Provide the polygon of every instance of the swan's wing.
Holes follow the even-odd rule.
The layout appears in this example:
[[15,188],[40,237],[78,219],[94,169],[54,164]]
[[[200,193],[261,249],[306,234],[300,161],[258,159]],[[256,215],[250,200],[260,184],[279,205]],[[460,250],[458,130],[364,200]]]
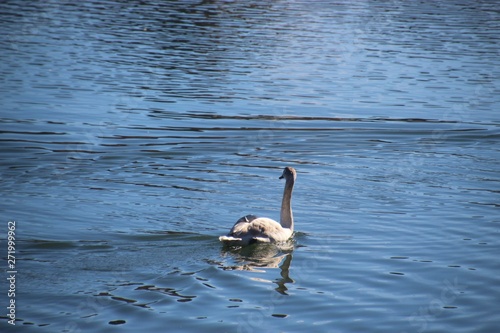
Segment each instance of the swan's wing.
[[246,216],[247,219],[254,218],[250,221],[245,220],[241,222],[237,222],[233,227],[228,235],[229,236],[253,239],[268,238],[272,235],[279,233],[282,228],[280,224],[272,219],[266,218],[257,218],[252,215],[250,216]]
[[253,231],[256,235],[257,236],[262,236],[277,232],[279,232],[282,228],[282,227],[279,222],[269,218],[258,218],[251,221],[250,224],[249,230]]
[[291,237],[293,232],[287,228],[283,228],[280,223],[274,220],[267,218],[259,218],[252,221],[249,225],[248,231],[252,236],[253,239],[258,242],[280,242],[285,241]]

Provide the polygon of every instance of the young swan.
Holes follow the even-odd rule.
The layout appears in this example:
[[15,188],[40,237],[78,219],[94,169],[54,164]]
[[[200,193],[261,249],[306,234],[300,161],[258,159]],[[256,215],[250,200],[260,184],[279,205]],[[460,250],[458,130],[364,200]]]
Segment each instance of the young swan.
[[259,218],[254,215],[246,215],[238,220],[227,235],[218,237],[220,241],[228,244],[241,245],[245,245],[252,244],[257,242],[266,243],[284,242],[292,236],[294,229],[294,225],[291,202],[293,188],[296,178],[296,172],[294,168],[286,166],[280,179],[285,178],[286,182],[285,184],[281,208],[280,223],[269,218]]

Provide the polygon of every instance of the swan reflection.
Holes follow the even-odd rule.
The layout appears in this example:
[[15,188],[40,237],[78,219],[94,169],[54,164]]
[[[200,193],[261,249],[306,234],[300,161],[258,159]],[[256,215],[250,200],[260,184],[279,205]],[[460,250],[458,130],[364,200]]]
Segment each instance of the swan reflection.
[[293,256],[294,243],[290,241],[279,245],[270,243],[264,244],[260,243],[242,247],[232,247],[226,246],[222,248],[222,257],[230,257],[236,263],[232,265],[224,265],[222,268],[226,270],[243,270],[255,272],[266,272],[266,269],[280,268],[280,278],[277,278],[273,281],[254,277],[252,280],[277,283],[278,287],[274,289],[281,294],[286,295],[287,288],[286,283],[294,283],[294,281],[289,275],[289,271]]

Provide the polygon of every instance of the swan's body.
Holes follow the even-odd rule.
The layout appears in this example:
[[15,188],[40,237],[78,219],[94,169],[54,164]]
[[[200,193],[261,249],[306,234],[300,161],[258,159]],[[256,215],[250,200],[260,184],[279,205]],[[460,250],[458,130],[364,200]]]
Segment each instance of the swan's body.
[[296,177],[296,170],[290,167],[286,167],[280,179],[285,178],[286,180],[281,209],[280,222],[264,217],[257,217],[254,215],[246,215],[238,220],[227,235],[218,237],[220,241],[231,244],[246,245],[258,242],[265,243],[274,243],[285,242],[293,235],[294,227],[294,223],[291,205],[291,200],[293,188]]

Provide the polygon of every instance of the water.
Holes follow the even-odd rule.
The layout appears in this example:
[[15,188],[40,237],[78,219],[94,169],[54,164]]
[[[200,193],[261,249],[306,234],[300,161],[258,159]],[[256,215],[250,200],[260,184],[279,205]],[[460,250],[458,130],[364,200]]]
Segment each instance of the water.
[[[392,331],[405,332],[491,332],[498,330],[499,278],[499,152],[500,132],[499,55],[500,17],[496,2],[294,2],[226,1],[110,2],[8,1],[1,4],[1,143],[2,239],[1,332],[159,332],[255,332],[259,331],[314,332]],[[251,213],[278,219],[283,183],[277,179],[285,165],[297,168],[298,176],[293,202],[297,230],[292,249],[263,246],[232,250],[222,248],[218,240],[240,216]],[[6,237],[8,222],[16,220],[16,297],[8,297]],[[16,328],[9,324],[5,308],[11,298],[16,300]]]

